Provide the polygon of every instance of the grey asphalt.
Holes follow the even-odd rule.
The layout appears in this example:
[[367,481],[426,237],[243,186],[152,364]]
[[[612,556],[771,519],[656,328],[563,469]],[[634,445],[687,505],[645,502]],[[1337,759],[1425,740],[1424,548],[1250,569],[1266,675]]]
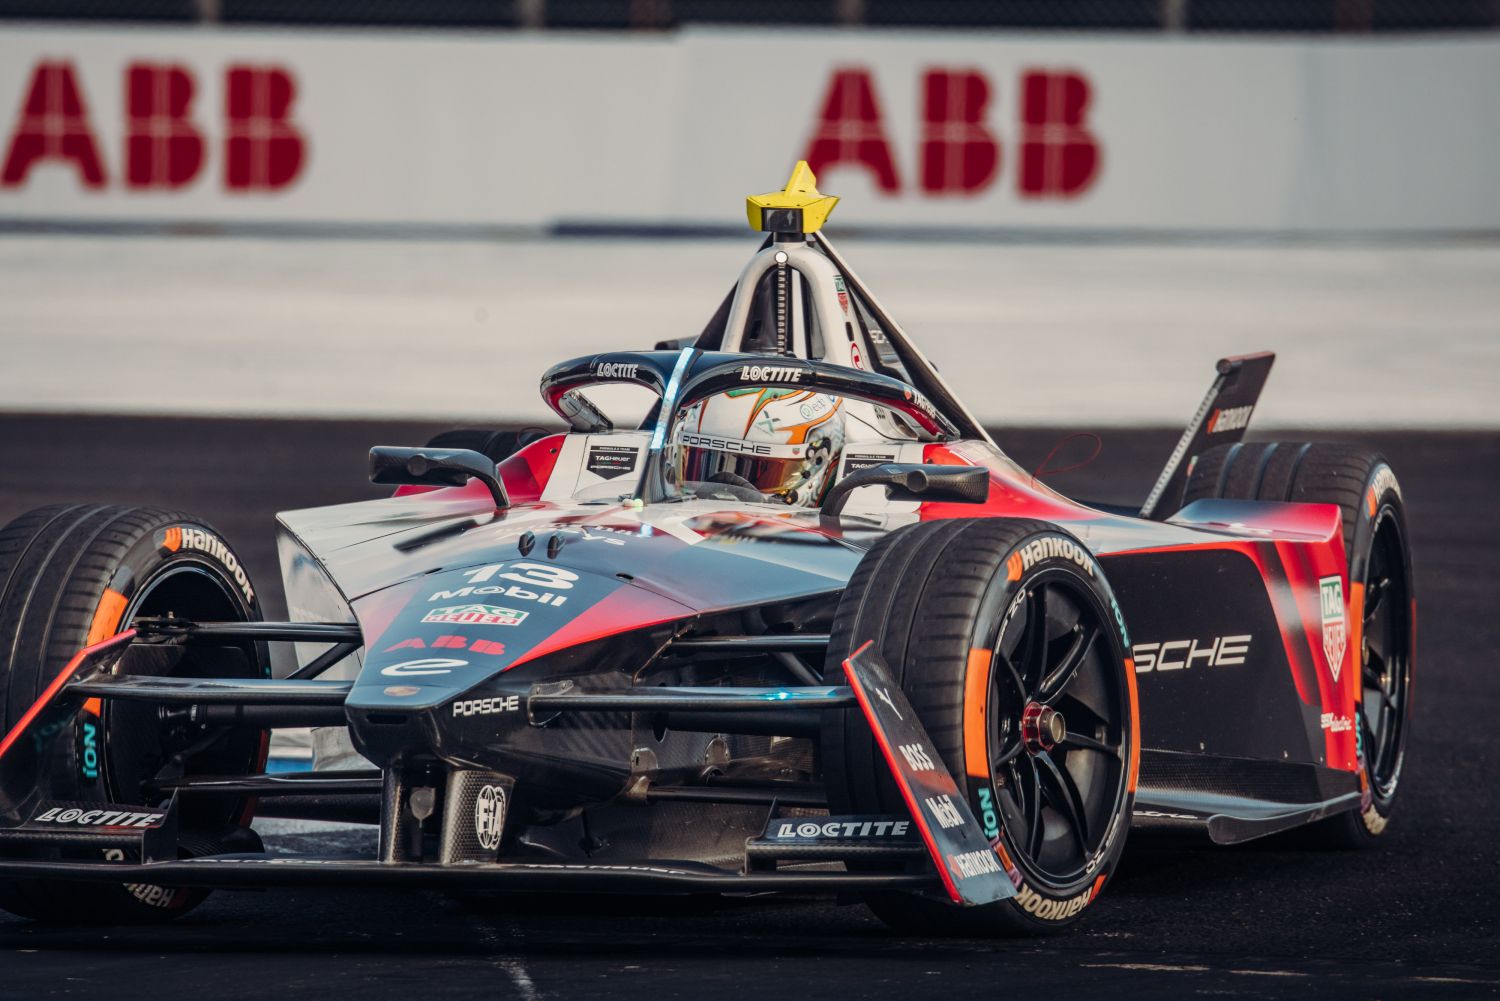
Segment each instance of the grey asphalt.
[[[825,899],[704,901],[529,897],[495,901],[456,900],[435,894],[380,891],[219,893],[179,923],[150,928],[48,928],[0,917],[0,998],[503,997],[535,998],[866,997],[1187,997],[1467,997],[1500,994],[1500,924],[1494,915],[1500,868],[1497,716],[1500,691],[1491,659],[1500,645],[1497,496],[1500,432],[1320,434],[1321,438],[1377,443],[1393,461],[1409,503],[1421,611],[1413,735],[1397,814],[1384,845],[1358,854],[1315,851],[1283,838],[1226,850],[1179,850],[1136,841],[1107,893],[1071,933],[1045,940],[998,942],[897,938],[859,907]],[[364,480],[365,450],[372,444],[421,444],[438,424],[3,415],[0,423],[0,523],[35,505],[66,500],[109,500],[176,507],[206,516],[240,549],[273,616],[282,612],[270,529],[274,510],[379,496]],[[1076,497],[1125,503],[1143,496],[1175,435],[1171,430],[1105,430],[1098,461],[1048,481]],[[997,439],[1022,465],[1033,466],[1071,429],[997,431]],[[1087,441],[1073,441],[1053,464],[1088,454]]]

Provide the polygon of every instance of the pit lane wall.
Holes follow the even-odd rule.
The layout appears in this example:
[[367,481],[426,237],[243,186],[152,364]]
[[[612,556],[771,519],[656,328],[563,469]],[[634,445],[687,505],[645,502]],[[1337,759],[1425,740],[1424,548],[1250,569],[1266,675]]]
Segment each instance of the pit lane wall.
[[0,221],[15,223],[426,227],[542,231],[581,225],[736,226],[742,197],[778,184],[798,157],[812,161],[824,190],[844,195],[838,226],[920,231],[1500,232],[1500,40],[1493,36],[1364,40],[1161,38],[856,31],[688,31],[656,36],[74,29],[8,25],[0,31]]

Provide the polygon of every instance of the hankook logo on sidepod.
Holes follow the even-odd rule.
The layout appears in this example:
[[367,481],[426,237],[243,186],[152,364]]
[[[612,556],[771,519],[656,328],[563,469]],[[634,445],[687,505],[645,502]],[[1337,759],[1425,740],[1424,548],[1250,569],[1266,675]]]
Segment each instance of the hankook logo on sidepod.
[[399,677],[434,675],[446,675],[453,669],[468,666],[469,662],[465,660],[448,658],[428,658],[403,662],[382,668],[381,675]]
[[494,850],[499,846],[502,832],[506,805],[506,799],[504,787],[496,785],[484,785],[479,790],[475,801],[474,814],[474,825],[477,838],[482,848],[486,850]]

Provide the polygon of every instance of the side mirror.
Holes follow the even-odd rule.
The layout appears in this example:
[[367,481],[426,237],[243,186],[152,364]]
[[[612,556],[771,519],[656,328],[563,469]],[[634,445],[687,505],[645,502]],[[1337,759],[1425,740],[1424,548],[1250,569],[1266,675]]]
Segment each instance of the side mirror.
[[888,497],[895,500],[946,501],[961,503],[982,503],[987,500],[989,489],[989,472],[981,467],[923,464],[887,463],[859,470],[846,476],[832,487],[822,505],[821,515],[831,518],[838,517],[852,492],[860,487],[883,485],[888,488]]
[[376,446],[369,451],[369,475],[371,483],[396,485],[463,486],[471,479],[479,479],[489,488],[497,508],[509,508],[509,500],[503,485],[498,477],[495,463],[484,455],[471,449],[423,448]]

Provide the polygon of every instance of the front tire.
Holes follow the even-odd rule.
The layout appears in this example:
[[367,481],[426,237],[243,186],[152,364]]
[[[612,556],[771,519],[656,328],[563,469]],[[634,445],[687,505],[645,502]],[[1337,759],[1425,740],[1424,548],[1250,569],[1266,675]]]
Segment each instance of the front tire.
[[[79,649],[117,634],[138,617],[171,615],[197,621],[250,621],[261,619],[254,589],[238,557],[206,523],[184,515],[147,508],[70,504],[34,510],[0,529],[0,723],[8,733]],[[265,751],[264,733],[242,730],[214,732],[166,726],[152,705],[90,701],[73,717],[72,734],[55,739],[53,757],[36,777],[41,799],[159,806],[166,798],[142,788],[173,756],[186,750],[185,774],[243,774],[261,768]],[[201,890],[56,881],[0,881],[0,907],[22,917],[61,922],[134,922],[163,920],[187,912],[207,895]],[[178,803],[183,850],[202,854],[220,838],[248,823],[248,804],[240,797],[196,796]],[[177,676],[267,677],[269,662],[260,644],[194,649],[169,669]],[[126,861],[119,848],[100,853],[70,849],[67,858]],[[60,857],[56,848],[39,857]]]
[[[828,674],[837,679],[850,652],[871,639],[915,710],[1018,891],[1017,897],[982,907],[961,908],[906,894],[874,894],[867,901],[884,921],[902,930],[978,935],[1043,934],[1074,923],[1105,885],[1118,862],[1129,826],[1138,756],[1135,691],[1122,618],[1102,570],[1082,543],[1052,524],[1015,518],[925,522],[885,536],[864,558],[840,602],[830,640]],[[824,760],[831,810],[838,813],[901,813],[906,810],[859,712],[834,713],[824,726]]]

